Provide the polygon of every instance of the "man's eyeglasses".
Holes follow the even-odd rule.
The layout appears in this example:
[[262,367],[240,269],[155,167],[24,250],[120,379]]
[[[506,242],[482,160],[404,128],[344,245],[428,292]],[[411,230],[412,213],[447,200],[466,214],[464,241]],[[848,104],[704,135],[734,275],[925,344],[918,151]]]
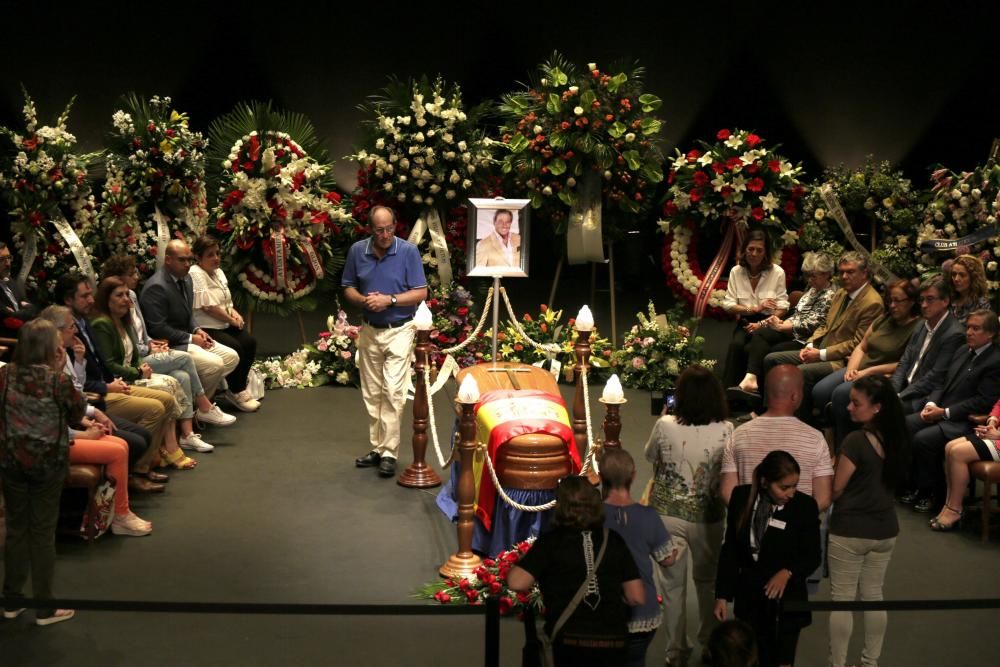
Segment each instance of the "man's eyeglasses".
[[12,263],[14,258],[10,255],[2,255],[4,256],[0,256],[0,262],[5,263]]
[[393,227],[373,227],[372,230],[373,234],[377,236],[383,236],[392,235],[395,229],[394,225]]

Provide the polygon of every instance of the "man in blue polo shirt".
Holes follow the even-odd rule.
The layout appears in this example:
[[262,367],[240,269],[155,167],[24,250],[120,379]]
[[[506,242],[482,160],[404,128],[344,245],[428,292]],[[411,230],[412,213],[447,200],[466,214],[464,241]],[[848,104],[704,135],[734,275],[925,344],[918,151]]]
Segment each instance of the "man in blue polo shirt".
[[368,412],[371,452],[355,460],[358,467],[377,467],[380,477],[394,477],[400,441],[400,420],[406,400],[406,382],[414,333],[411,321],[420,302],[427,298],[427,285],[420,254],[416,246],[394,235],[396,220],[393,210],[383,206],[371,208],[370,219],[372,237],[354,243],[348,253],[342,278],[343,295],[347,301],[363,309],[364,324],[358,338],[358,361],[363,399]]

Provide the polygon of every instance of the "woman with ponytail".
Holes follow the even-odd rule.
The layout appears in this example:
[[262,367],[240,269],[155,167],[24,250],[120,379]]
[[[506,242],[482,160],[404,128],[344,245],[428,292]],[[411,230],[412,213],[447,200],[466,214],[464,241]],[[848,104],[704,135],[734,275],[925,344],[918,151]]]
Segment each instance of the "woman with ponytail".
[[811,623],[810,612],[780,612],[779,600],[807,600],[806,577],[818,567],[821,559],[818,506],[813,498],[796,490],[800,473],[800,466],[788,452],[777,450],[769,453],[754,470],[752,484],[738,486],[733,490],[728,509],[726,534],[721,553],[716,581],[715,617],[721,622],[727,620],[727,601],[734,601],[734,616],[749,623],[757,634],[761,667],[792,666],[800,630]]
[[[902,406],[890,380],[879,374],[856,379],[850,391],[849,415],[862,429],[851,432],[842,442],[835,472],[832,497],[835,501],[830,521],[828,550],[832,599],[836,601],[853,601],[858,591],[862,601],[881,601],[885,573],[893,552],[899,528],[895,510],[894,491],[903,470],[909,443]],[[865,637],[861,665],[877,666],[886,628],[887,616],[885,611],[865,611],[864,615]],[[853,621],[852,612],[833,612],[830,616],[830,666],[837,667],[845,665]]]

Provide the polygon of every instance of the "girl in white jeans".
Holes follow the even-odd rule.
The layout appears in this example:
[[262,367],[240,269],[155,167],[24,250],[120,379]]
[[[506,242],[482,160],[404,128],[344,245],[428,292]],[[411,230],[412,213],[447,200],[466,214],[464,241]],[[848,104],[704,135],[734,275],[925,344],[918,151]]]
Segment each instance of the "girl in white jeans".
[[[832,599],[836,601],[853,601],[858,593],[863,601],[883,600],[883,582],[899,530],[895,509],[894,490],[902,471],[901,459],[909,440],[900,402],[888,379],[879,375],[862,377],[851,388],[848,410],[853,421],[861,425],[862,429],[849,434],[841,444],[833,485],[834,503],[830,521],[828,554]],[[860,665],[875,666],[880,656],[887,622],[886,611],[865,611],[864,615],[865,639]],[[853,615],[847,611],[830,613],[830,666],[840,667],[846,664],[848,645],[852,631]]]

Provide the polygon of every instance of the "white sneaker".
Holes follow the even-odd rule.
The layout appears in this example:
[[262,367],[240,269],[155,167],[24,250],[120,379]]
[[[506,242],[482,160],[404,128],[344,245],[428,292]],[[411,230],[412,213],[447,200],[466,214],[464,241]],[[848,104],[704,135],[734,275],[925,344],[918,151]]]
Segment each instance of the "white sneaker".
[[3,612],[3,619],[14,619],[21,615],[27,608],[19,608],[17,609],[5,609]]
[[260,403],[251,397],[247,389],[235,395],[227,389],[224,396],[234,407],[244,412],[252,412],[260,408]]
[[46,626],[72,619],[75,614],[75,610],[65,609],[58,609],[54,611],[53,615],[48,617],[36,618],[35,622],[37,626]]
[[178,440],[179,445],[182,449],[200,452],[210,452],[214,450],[214,446],[204,441],[198,433],[192,433],[186,436],[182,435]]
[[151,534],[152,530],[152,523],[143,520],[130,511],[127,515],[116,515],[112,521],[111,532],[116,535],[129,536],[145,536]]
[[196,419],[204,423],[220,426],[226,426],[236,422],[236,417],[223,412],[217,405],[213,404],[211,410],[206,412],[199,410],[196,413]]

